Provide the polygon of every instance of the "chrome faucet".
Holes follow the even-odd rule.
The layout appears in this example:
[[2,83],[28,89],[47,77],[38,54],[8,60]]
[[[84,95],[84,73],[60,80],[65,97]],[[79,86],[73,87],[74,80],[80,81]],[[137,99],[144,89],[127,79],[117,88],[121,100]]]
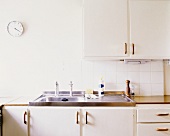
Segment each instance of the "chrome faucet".
[[73,96],[72,92],[73,88],[73,84],[71,80],[69,86],[70,84],[70,96]]
[[55,96],[59,96],[59,85],[57,81],[56,80],[56,85]]

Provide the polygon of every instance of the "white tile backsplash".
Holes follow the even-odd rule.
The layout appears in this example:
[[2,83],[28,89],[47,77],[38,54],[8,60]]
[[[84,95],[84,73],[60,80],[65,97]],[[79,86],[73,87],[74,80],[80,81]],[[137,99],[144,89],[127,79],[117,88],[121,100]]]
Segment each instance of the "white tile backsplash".
[[163,72],[151,72],[151,83],[159,83],[157,84],[162,83],[163,83]]
[[125,65],[123,61],[117,61],[117,71],[122,71],[120,72],[124,71],[122,72],[127,72],[128,65],[126,63]]
[[105,73],[105,82],[112,83],[112,84],[116,84],[116,72],[112,71],[111,72],[107,71]]
[[[16,91],[12,92],[13,86],[15,86],[15,90],[22,90],[22,87],[25,85],[27,90],[33,90],[31,86],[28,85],[28,81],[34,87],[35,93],[40,93],[46,90],[55,90],[55,82],[58,81],[60,90],[70,90],[69,82],[73,80],[73,90],[81,90],[92,89],[97,90],[99,82],[101,77],[103,77],[105,82],[105,90],[122,91],[126,90],[126,80],[130,80],[130,86],[134,85],[133,86],[134,91],[136,95],[144,96],[159,95],[164,95],[164,78],[163,61],[152,61],[145,64],[136,64],[138,65],[130,64],[125,64],[121,61],[96,61],[74,60],[65,60],[52,63],[50,62],[46,65],[42,65],[40,69],[36,59],[32,67],[28,66],[32,63],[27,62],[20,64],[15,62],[15,67],[12,67],[14,64],[8,64],[8,62],[3,62],[6,64],[1,67],[2,71],[8,70],[8,75],[1,72],[1,78],[4,78],[3,83],[0,84],[1,90],[6,90],[1,92],[2,95],[8,94],[9,91],[12,95],[16,94]],[[20,84],[21,80],[27,80],[27,82],[22,82],[22,86],[15,85],[16,83]],[[11,85],[7,88],[3,87],[9,85],[9,81]],[[40,82],[37,85],[37,81],[42,81]],[[22,92],[18,91],[18,93],[22,94]],[[28,95],[31,92],[27,92]],[[23,94],[26,94],[24,91]],[[24,78],[27,77],[27,79]]]
[[152,95],[151,84],[140,84],[140,94],[138,95],[143,96],[151,96]]
[[151,70],[151,63],[149,62],[147,63],[138,65],[140,66],[140,71],[143,72],[150,72]]
[[83,88],[89,89],[93,89],[94,88],[93,83],[93,76],[94,78],[93,73],[93,62],[89,61],[82,61],[82,84],[83,82],[82,88],[85,89]]
[[151,84],[152,95],[164,95],[164,88],[163,84]]
[[116,86],[116,90],[121,91],[126,89],[126,84],[122,83],[124,84],[117,83]]
[[118,84],[122,83],[125,84],[127,79],[128,79],[127,74],[127,72],[119,72],[118,70],[117,75],[116,79],[117,77],[117,82]]
[[136,95],[146,96],[157,95],[163,95],[164,93],[164,89],[163,68],[163,62],[161,61],[154,61],[148,62],[145,64],[124,64],[124,62],[120,61],[88,61],[82,60],[84,61],[77,61],[63,62],[63,68],[60,68],[61,73],[63,74],[62,78],[65,82],[61,82],[61,90],[63,86],[64,89],[69,89],[68,85],[69,81],[73,81],[73,86],[74,90],[77,90],[82,89],[80,90],[92,89],[97,90],[98,88],[98,84],[101,78],[102,76],[105,82],[105,90],[123,90],[123,92],[126,88],[126,80],[130,80],[130,85],[133,86],[134,91]]
[[127,68],[128,72],[135,72],[139,71],[140,65],[132,64],[127,64]]
[[131,83],[139,83],[140,79],[140,72],[138,71],[139,72],[136,71],[134,72],[128,72],[128,78],[126,79],[130,80]]
[[151,71],[161,71],[162,73],[163,69],[163,61],[152,61],[151,64]]
[[140,81],[138,82],[143,83],[151,83],[151,73],[149,72],[140,72]]

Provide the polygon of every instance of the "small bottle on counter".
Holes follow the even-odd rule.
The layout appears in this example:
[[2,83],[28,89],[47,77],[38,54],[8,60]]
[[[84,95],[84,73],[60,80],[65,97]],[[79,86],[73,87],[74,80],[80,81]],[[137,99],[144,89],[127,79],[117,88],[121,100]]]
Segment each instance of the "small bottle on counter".
[[135,95],[134,89],[135,89],[134,85],[131,85],[130,90],[130,95],[133,96]]
[[104,87],[105,87],[103,78],[102,77],[99,83],[99,88],[98,93],[99,97],[104,96]]

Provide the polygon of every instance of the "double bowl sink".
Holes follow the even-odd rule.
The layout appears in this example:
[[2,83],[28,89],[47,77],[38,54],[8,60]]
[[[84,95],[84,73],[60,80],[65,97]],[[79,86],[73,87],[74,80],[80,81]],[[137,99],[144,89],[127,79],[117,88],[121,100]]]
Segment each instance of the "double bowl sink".
[[[129,106],[133,107],[136,105],[135,101],[134,101],[125,95],[123,91],[116,92],[114,91],[108,91],[104,93],[104,96],[100,97],[91,98],[89,97],[85,97],[85,92],[83,91],[73,91],[73,96],[69,96],[69,91],[60,91],[58,96],[56,96],[54,95],[54,91],[47,91],[49,92],[45,92],[40,96],[33,101],[29,102],[29,105],[32,106]],[[96,93],[95,91],[96,95],[94,96],[97,96],[97,91]]]

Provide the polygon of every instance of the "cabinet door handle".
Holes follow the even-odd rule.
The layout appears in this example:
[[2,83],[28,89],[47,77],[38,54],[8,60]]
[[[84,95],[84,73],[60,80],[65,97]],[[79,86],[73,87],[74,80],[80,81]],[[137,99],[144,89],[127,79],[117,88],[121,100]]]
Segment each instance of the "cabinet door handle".
[[88,124],[88,118],[87,120],[88,112],[86,112],[86,124]]
[[134,55],[134,43],[132,43],[132,55]]
[[127,54],[127,43],[125,43],[125,54]]
[[168,113],[159,113],[155,115],[159,116],[168,116],[170,114]]
[[155,130],[160,131],[168,131],[170,129],[166,128],[158,128]]
[[26,118],[27,112],[25,110],[24,115],[24,124],[27,124]]
[[76,115],[76,124],[78,124],[79,123],[78,118],[79,112],[77,110]]

